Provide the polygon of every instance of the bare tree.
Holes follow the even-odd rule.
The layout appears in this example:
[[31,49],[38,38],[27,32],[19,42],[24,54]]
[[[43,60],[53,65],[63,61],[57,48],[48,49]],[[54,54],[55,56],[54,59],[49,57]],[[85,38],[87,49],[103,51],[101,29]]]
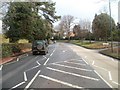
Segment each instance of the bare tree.
[[62,32],[63,30],[65,34],[66,32],[67,37],[70,38],[69,36],[71,27],[73,23],[74,19],[74,17],[70,15],[66,15],[62,17],[61,20],[60,24],[59,24],[61,28]]
[[[81,18],[80,23],[80,28],[81,26],[80,31],[79,37],[82,39],[85,39],[89,37],[90,42],[91,42],[90,37],[91,39],[90,35],[91,31],[91,23],[88,19],[84,19],[82,20]],[[89,35],[89,36],[88,37],[88,35]]]

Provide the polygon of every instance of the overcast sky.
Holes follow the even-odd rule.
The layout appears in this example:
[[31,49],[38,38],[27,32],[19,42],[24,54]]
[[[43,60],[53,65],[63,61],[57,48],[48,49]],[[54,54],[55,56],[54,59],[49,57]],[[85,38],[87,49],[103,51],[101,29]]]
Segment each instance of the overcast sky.
[[[94,18],[96,12],[97,15],[98,13],[99,15],[100,11],[104,11],[104,8],[106,8],[106,10],[108,13],[109,15],[109,8],[108,10],[109,4],[109,0],[53,0],[51,1],[56,2],[56,7],[55,5],[56,9],[57,14],[56,12],[56,14],[62,16],[67,15],[71,15],[75,17],[76,18],[76,22],[79,22],[81,18],[82,19],[87,19],[91,21],[91,23]],[[120,0],[111,0],[111,10],[112,16],[116,23],[118,22],[118,1],[120,1]],[[2,31],[1,29],[2,23],[0,19],[0,21],[0,32]],[[54,24],[55,25],[59,24],[58,23],[58,22]]]
[[[63,16],[64,15],[68,15],[68,14],[73,16],[78,19],[76,20],[79,21],[81,19],[87,19],[91,21],[91,23],[94,18],[95,14],[95,13],[100,14],[100,11],[107,11],[109,15],[109,7],[108,9],[109,5],[109,0],[53,0],[51,1],[56,2],[56,11],[57,13],[55,14]],[[111,0],[111,10],[112,16],[116,23],[118,22],[118,1],[120,0]],[[57,25],[57,23],[54,24]]]

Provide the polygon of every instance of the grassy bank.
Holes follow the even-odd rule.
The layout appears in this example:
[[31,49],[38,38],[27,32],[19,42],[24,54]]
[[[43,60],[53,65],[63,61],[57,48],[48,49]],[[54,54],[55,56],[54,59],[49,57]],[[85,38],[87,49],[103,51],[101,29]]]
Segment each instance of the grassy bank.
[[[97,42],[99,41],[95,42],[91,42],[91,43],[88,41],[82,41],[82,42],[79,40],[69,40],[71,41],[65,40],[60,40],[62,41],[58,41],[61,42],[72,43],[73,44],[84,47],[88,49],[105,49],[106,47],[106,50],[103,50],[99,52],[101,53],[108,56],[118,59],[120,59],[120,47],[118,48],[114,48],[112,53],[110,47],[111,47],[110,44],[107,46],[103,45],[104,42]],[[115,45],[114,44],[114,46],[115,46]]]
[[61,40],[58,42],[63,42],[70,43],[80,46],[90,49],[100,49],[109,48],[110,46],[111,45],[106,46],[102,44],[105,42],[100,42],[96,41],[96,42],[82,41],[78,40],[69,40],[71,41],[65,40]]
[[120,60],[120,48],[114,48],[112,53],[111,49],[104,50],[100,51],[100,53],[106,55]]

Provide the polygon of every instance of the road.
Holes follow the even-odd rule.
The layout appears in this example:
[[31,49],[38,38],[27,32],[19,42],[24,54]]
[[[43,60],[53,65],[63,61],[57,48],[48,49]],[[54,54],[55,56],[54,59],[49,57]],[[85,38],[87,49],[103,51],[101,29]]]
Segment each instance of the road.
[[17,61],[10,62],[4,65],[3,66],[0,71],[2,70],[2,83],[0,83],[1,84],[3,89],[7,89],[9,88],[11,90],[15,88],[77,88],[75,89],[87,88],[87,90],[90,90],[94,88],[100,88],[103,90],[103,88],[111,90],[113,90],[109,88],[118,88],[119,84],[118,79],[118,69],[119,71],[118,64],[118,60],[115,60],[109,57],[101,55],[95,50],[89,50],[72,44],[62,43],[55,43],[57,44],[53,44],[49,45],[49,51],[47,55],[37,55],[27,54],[19,59],[15,60]]

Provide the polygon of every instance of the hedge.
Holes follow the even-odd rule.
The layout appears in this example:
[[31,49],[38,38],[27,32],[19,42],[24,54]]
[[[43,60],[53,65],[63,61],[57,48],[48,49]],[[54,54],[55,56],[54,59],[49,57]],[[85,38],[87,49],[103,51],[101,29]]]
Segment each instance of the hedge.
[[31,43],[3,43],[2,46],[2,56],[0,56],[0,57],[4,58],[5,57],[11,56],[16,53],[21,53],[23,49],[30,49],[31,47]]

